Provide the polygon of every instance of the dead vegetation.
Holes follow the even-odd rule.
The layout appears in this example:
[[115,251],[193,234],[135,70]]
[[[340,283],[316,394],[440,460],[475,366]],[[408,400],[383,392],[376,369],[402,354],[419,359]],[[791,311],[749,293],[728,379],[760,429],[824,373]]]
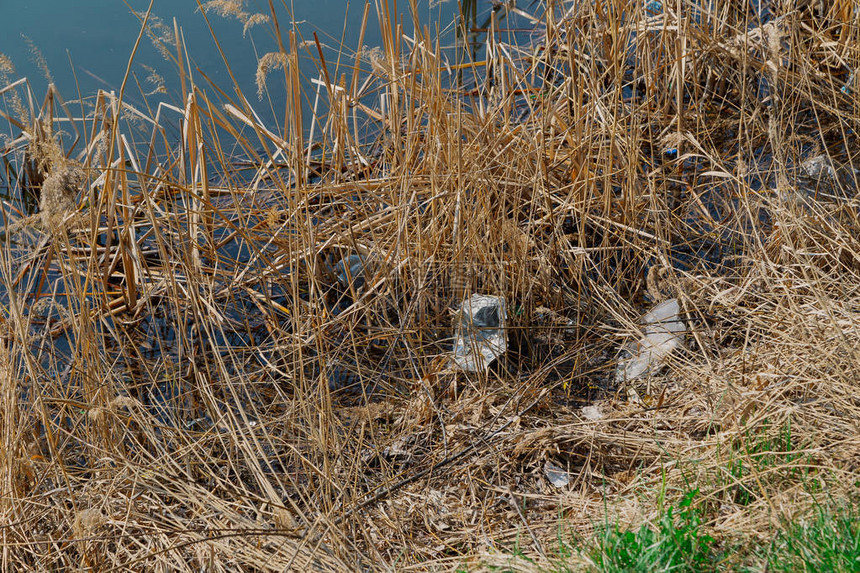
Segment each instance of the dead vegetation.
[[[560,533],[583,540],[603,522],[648,522],[662,509],[656,502],[698,488],[708,529],[723,544],[762,538],[809,507],[814,491],[855,499],[860,447],[857,365],[860,360],[860,233],[856,193],[860,16],[851,2],[772,4],[764,17],[742,2],[722,0],[708,6],[687,2],[556,2],[529,13],[504,5],[492,15],[479,61],[446,47],[425,29],[406,25],[383,5],[375,10],[384,36],[381,49],[328,61],[318,40],[301,38],[273,12],[266,15],[282,49],[262,58],[264,90],[285,90],[284,125],[260,122],[254,100],[202,85],[186,72],[181,36],[156,35],[181,74],[181,105],[130,106],[119,92],[67,105],[52,86],[41,107],[23,80],[1,89],[11,133],[3,148],[2,339],[0,357],[3,570],[451,570],[504,563],[512,548],[549,567]],[[452,309],[475,292],[505,297],[509,318],[508,353],[484,374],[464,374],[451,368]],[[659,375],[615,387],[616,355],[651,302],[677,297],[690,334]],[[524,19],[535,31],[531,42],[509,43],[502,15]],[[266,22],[236,2],[207,2],[210,11],[232,10],[247,24]],[[319,74],[309,85],[299,73],[299,54],[315,56]],[[568,472],[569,484],[557,488],[547,477],[548,466]],[[310,84],[313,118],[302,111]],[[167,124],[180,125],[180,142],[170,138]]]

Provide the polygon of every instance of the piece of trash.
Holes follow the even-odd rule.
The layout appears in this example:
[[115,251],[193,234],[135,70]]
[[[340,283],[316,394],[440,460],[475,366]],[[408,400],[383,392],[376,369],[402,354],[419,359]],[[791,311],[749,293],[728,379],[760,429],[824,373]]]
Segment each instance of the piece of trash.
[[562,468],[551,462],[547,461],[544,466],[544,473],[545,475],[552,485],[558,488],[563,488],[570,484],[570,474]]
[[675,159],[677,158],[680,148],[687,140],[687,133],[682,133],[678,131],[667,131],[660,136],[659,140],[659,144],[665,157]]
[[356,289],[363,287],[365,283],[365,273],[368,257],[363,257],[357,254],[353,254],[338,262],[334,268],[334,273],[339,283],[343,286],[348,288],[351,284]]
[[597,421],[605,418],[599,407],[595,405],[591,405],[582,408],[581,412],[582,412],[583,417],[591,421]]
[[505,301],[502,297],[475,294],[462,303],[457,313],[456,335],[453,353],[453,360],[457,367],[464,371],[476,372],[488,369],[491,363],[504,353],[507,348],[505,325],[507,319]]
[[850,74],[848,79],[845,84],[841,87],[840,91],[846,95],[850,95],[853,91],[853,87],[855,80],[856,74],[856,70]]
[[804,161],[800,166],[806,175],[814,179],[830,178],[832,179],[836,178],[836,172],[828,160],[827,155],[818,155]]
[[652,1],[648,3],[645,7],[645,11],[650,15],[656,15],[661,13],[663,9],[662,3],[656,0],[652,0]]
[[390,463],[403,464],[407,464],[411,461],[413,456],[411,451],[414,446],[415,436],[402,436],[397,439],[389,446],[384,449],[381,456]]
[[686,329],[686,324],[679,318],[680,308],[678,299],[672,298],[657,305],[653,308],[642,318],[643,330],[643,337],[633,344],[627,346],[628,357],[620,361],[616,370],[616,383],[629,381],[659,370],[666,358],[675,350],[681,346]]

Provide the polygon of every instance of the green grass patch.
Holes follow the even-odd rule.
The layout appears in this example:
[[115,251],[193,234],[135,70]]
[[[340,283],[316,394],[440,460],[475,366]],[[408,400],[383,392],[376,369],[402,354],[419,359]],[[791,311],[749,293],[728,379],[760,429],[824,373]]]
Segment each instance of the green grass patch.
[[765,550],[766,571],[775,573],[782,572],[860,572],[860,517],[857,506],[853,503],[845,506],[818,506],[812,516],[798,520],[777,535]]
[[699,510],[692,505],[694,497],[700,492],[696,489],[687,493],[679,505],[677,512],[670,506],[654,527],[644,523],[638,530],[623,530],[614,526],[605,529],[598,539],[598,545],[590,555],[598,571],[610,573],[650,571],[707,571],[712,569],[713,556],[712,547],[714,539],[701,531],[701,516]]
[[774,431],[774,427],[766,419],[761,425],[746,430],[742,439],[732,445],[720,485],[725,486],[731,501],[740,505],[748,505],[758,499],[761,494],[759,490],[762,485],[773,486],[775,480],[808,481],[810,464],[797,464],[804,454],[799,451],[797,440],[793,440],[791,420],[789,419]]

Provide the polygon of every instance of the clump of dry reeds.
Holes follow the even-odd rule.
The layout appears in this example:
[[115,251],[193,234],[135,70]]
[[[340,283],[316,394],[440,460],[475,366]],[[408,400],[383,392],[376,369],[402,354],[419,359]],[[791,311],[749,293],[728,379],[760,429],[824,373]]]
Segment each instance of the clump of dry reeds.
[[[181,76],[181,105],[139,110],[115,94],[98,93],[85,119],[70,113],[55,89],[23,118],[0,110],[18,132],[2,150],[13,195],[3,203],[7,222],[24,212],[23,190],[38,189],[42,214],[80,212],[73,227],[24,240],[8,231],[2,248],[3,324],[0,357],[4,560],[11,569],[252,570],[453,569],[466,560],[477,568],[512,546],[545,564],[560,526],[584,536],[605,519],[633,524],[656,516],[655,490],[671,496],[698,486],[709,527],[722,540],[769,530],[809,505],[808,480],[846,497],[858,465],[856,365],[860,348],[860,253],[855,162],[858,100],[847,80],[860,61],[858,16],[837,1],[829,11],[806,5],[759,18],[741,1],[713,3],[557,2],[532,16],[533,42],[506,42],[500,12],[492,13],[480,61],[445,50],[438,38],[378,7],[383,44],[371,59],[360,45],[351,61],[327,58],[322,45],[280,25],[276,11],[268,15],[282,42],[280,52],[263,58],[261,90],[276,90],[272,71],[283,70],[284,126],[265,125],[247,98],[209,91],[186,76],[179,32],[163,28],[156,39]],[[616,353],[652,298],[677,296],[692,334],[660,375],[638,383],[635,403],[613,385]],[[471,376],[451,369],[452,311],[474,292],[503,296],[509,310],[509,352],[486,373]],[[305,117],[299,50],[317,56],[313,117]],[[559,490],[543,474],[548,461],[571,472],[571,483]],[[763,457],[760,446],[785,437],[793,455]],[[163,127],[177,117],[182,128],[178,143]],[[1,92],[10,99],[29,88],[23,81]],[[751,472],[731,473],[740,459]]]

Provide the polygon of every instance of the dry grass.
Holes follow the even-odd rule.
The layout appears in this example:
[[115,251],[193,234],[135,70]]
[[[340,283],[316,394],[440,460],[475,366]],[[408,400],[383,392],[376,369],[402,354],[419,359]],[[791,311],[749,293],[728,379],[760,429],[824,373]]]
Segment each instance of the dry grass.
[[[719,0],[708,9],[685,0],[652,11],[637,2],[555,3],[552,12],[536,11],[534,43],[511,44],[493,17],[481,61],[455,60],[427,30],[408,28],[384,8],[377,10],[384,39],[381,50],[327,60],[318,40],[303,39],[269,15],[284,44],[260,63],[266,72],[284,69],[280,87],[273,73],[259,87],[287,94],[282,127],[264,126],[249,99],[196,83],[185,71],[181,37],[164,27],[155,36],[181,77],[181,104],[133,108],[123,98],[135,88],[128,75],[119,96],[102,92],[84,102],[65,104],[53,87],[40,107],[24,81],[1,90],[12,135],[4,145],[2,279],[0,505],[4,570],[445,570],[496,565],[514,546],[548,568],[560,531],[585,539],[601,522],[640,523],[660,514],[659,498],[675,499],[696,486],[709,531],[723,544],[767,538],[782,522],[807,510],[815,491],[855,499],[860,447],[857,365],[860,360],[860,242],[855,167],[860,106],[847,71],[860,67],[860,16],[848,1],[777,11],[763,26],[741,1]],[[616,354],[650,299],[677,295],[692,333],[662,374],[635,384],[640,402],[613,385]],[[451,370],[452,308],[477,292],[505,296],[511,317],[508,355],[485,375],[468,375]],[[334,266],[352,254],[365,260],[363,281],[338,282]],[[309,96],[297,62],[302,50],[316,56],[319,74]],[[543,475],[547,460],[571,471],[571,484],[558,490]],[[801,166],[815,154],[825,156],[818,171]],[[312,119],[302,112],[305,97],[315,101]],[[181,142],[170,138],[167,125],[180,125]],[[34,216],[33,193],[47,217]]]

